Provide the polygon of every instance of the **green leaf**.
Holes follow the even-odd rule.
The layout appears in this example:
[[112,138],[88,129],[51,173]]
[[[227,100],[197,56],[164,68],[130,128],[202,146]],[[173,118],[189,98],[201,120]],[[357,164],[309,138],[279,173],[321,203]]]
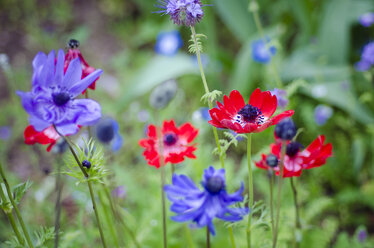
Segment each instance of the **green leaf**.
[[353,142],[352,147],[353,161],[353,165],[356,172],[356,173],[360,172],[361,169],[364,163],[364,160],[366,152],[366,148],[365,141],[363,137],[356,137]]
[[146,93],[154,87],[160,83],[169,79],[178,77],[187,74],[194,74],[199,75],[198,66],[194,61],[192,56],[189,56],[185,54],[179,54],[173,57],[161,56],[156,56],[150,60],[148,64],[138,72],[136,77],[131,82],[129,87],[123,87],[126,89],[123,93],[123,97],[119,101],[118,107],[118,111],[122,111],[124,106],[136,98]]
[[31,183],[29,180],[25,182],[18,185],[14,186],[13,193],[14,201],[17,203],[15,204],[19,204],[23,196],[31,186],[32,185],[32,181]]

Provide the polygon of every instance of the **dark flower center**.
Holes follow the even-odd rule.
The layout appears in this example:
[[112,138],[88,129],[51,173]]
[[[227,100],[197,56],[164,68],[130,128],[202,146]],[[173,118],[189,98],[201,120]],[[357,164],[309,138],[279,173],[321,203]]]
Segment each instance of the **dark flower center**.
[[277,167],[278,163],[278,160],[276,156],[272,154],[268,155],[266,158],[266,162],[268,166],[273,167],[271,168]]
[[70,95],[66,92],[59,92],[61,93],[54,94],[52,95],[53,99],[53,102],[58,106],[62,106],[66,104],[70,99]]
[[296,135],[297,131],[296,127],[294,123],[291,119],[285,119],[276,125],[275,130],[275,132],[276,136],[283,140],[290,140]]
[[78,48],[79,46],[80,45],[78,40],[74,39],[70,39],[68,43],[68,47],[72,49]]
[[302,145],[300,143],[296,142],[292,142],[288,144],[286,149],[286,153],[289,157],[293,157],[294,156],[299,152],[300,148],[302,148]]
[[213,176],[209,178],[205,186],[208,191],[213,194],[216,194],[222,190],[224,186],[224,181],[221,177],[217,176]]
[[174,145],[177,141],[177,136],[174,134],[173,134],[169,133],[171,134],[166,134],[164,137],[164,144],[168,146]]
[[263,116],[261,110],[257,107],[255,107],[249,104],[248,104],[238,111],[238,114],[241,115],[246,122],[256,123],[260,124],[263,120]]
[[82,162],[82,166],[87,168],[88,169],[92,168],[91,167],[91,163],[87,160],[83,160]]

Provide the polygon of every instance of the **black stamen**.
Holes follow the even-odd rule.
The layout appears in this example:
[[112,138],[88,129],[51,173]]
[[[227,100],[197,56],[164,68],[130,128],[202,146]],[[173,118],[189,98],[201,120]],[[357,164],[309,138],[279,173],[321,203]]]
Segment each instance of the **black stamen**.
[[66,104],[70,99],[70,95],[66,92],[59,92],[61,93],[54,94],[52,95],[53,99],[53,102],[58,106],[62,106]]
[[258,124],[262,122],[263,120],[263,118],[261,110],[257,107],[255,107],[249,104],[248,104],[238,111],[238,114],[241,115],[246,122],[256,123]]
[[272,154],[271,154],[266,157],[266,161],[267,165],[273,168],[278,166],[278,160],[276,156]]
[[166,134],[164,137],[164,144],[168,146],[174,145],[175,144],[177,140],[177,136],[174,134]]
[[294,156],[299,152],[300,148],[302,148],[302,145],[300,143],[296,142],[292,142],[288,144],[286,149],[286,153],[289,157],[293,157]]

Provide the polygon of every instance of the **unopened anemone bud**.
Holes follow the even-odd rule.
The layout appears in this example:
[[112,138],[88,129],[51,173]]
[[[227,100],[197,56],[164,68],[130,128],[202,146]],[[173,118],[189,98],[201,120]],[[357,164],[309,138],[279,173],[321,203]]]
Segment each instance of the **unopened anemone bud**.
[[103,118],[103,119],[99,121],[99,122],[96,126],[96,134],[97,138],[100,142],[107,143],[111,142],[113,139],[115,135],[115,131],[113,127],[113,123],[112,119],[108,118]]
[[293,121],[289,118],[278,123],[275,128],[275,133],[277,137],[283,140],[291,140],[296,134],[297,130],[295,125]]
[[88,169],[92,168],[91,167],[91,162],[90,162],[87,160],[83,160],[82,162],[82,166]]
[[167,106],[167,105],[174,97],[177,91],[178,87],[176,81],[173,79],[164,82],[157,86],[151,93],[149,101],[150,101],[150,105],[156,109],[161,109]]
[[273,168],[278,166],[278,159],[275,155],[271,154],[269,154],[266,158],[266,164],[271,167]]
[[70,39],[68,43],[67,42],[67,47],[71,49],[75,49],[79,47],[80,44],[78,40],[74,39]]
[[286,154],[290,157],[294,157],[300,150],[303,146],[300,143],[296,142],[292,142],[288,144],[286,148]]

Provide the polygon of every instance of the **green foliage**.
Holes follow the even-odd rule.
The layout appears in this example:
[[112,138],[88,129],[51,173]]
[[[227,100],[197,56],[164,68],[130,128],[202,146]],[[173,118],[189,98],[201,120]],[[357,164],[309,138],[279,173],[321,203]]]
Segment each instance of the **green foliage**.
[[36,240],[36,247],[50,247],[52,244],[51,240],[52,241],[53,241],[55,236],[55,232],[54,227],[40,227],[38,231],[35,231]]
[[190,42],[189,49],[188,49],[190,53],[196,54],[197,53],[197,49],[201,54],[203,51],[203,46],[201,40],[201,38],[203,38],[207,39],[207,36],[203,34],[198,34],[194,35],[192,34],[190,39],[189,42]]
[[14,186],[13,191],[13,197],[16,204],[19,204],[21,200],[24,195],[32,185],[32,182],[28,180],[27,181],[18,185]]
[[202,96],[200,100],[201,101],[205,103],[210,102],[214,102],[222,93],[222,92],[217,90],[213,90],[213,91],[207,93]]
[[224,132],[224,136],[229,140],[224,139],[220,139],[219,142],[221,146],[221,154],[219,154],[219,151],[217,147],[213,149],[213,154],[220,155],[224,155],[222,156],[226,157],[226,154],[231,145],[233,145],[236,147],[238,144],[238,139],[242,138],[246,138],[248,137],[244,134],[235,134],[235,135],[229,132]]

